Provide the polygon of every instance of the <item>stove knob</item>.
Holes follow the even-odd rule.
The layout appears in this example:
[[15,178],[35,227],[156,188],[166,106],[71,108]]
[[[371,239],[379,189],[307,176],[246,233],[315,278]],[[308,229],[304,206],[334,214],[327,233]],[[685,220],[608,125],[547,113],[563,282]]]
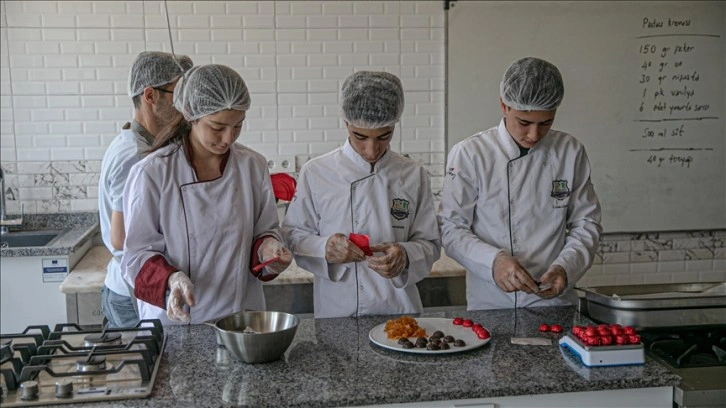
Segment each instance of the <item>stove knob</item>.
[[56,397],[61,398],[68,398],[72,396],[73,392],[73,384],[71,380],[67,379],[63,379],[55,382],[55,393]]
[[39,390],[38,387],[38,383],[35,381],[26,381],[20,384],[21,400],[31,400],[37,398]]

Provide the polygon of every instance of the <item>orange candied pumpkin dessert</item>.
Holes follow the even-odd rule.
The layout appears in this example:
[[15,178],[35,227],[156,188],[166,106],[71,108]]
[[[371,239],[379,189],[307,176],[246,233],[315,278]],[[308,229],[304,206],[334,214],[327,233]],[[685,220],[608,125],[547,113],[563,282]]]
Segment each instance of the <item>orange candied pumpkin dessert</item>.
[[403,337],[409,338],[412,337],[428,337],[424,329],[418,326],[417,322],[413,317],[407,316],[403,316],[396,319],[388,320],[385,326],[384,331],[389,339],[399,339]]

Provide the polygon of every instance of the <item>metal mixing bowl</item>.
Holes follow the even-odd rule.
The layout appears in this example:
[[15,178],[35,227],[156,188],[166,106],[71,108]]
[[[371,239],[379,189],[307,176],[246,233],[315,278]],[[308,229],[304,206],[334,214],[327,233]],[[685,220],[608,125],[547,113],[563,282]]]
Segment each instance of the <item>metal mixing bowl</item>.
[[[296,315],[281,312],[265,311],[244,311],[221,318],[215,322],[215,328],[225,348],[238,360],[249,363],[262,363],[278,360],[291,344],[300,321]],[[258,333],[244,333],[245,329],[250,329]]]

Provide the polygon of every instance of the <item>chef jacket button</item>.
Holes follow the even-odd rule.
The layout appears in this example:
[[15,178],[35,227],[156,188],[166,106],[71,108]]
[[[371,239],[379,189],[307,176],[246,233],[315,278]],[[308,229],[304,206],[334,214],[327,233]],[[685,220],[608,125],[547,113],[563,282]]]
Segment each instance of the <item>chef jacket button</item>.
[[360,285],[359,288],[362,292],[364,290],[364,286],[362,285]]
[[513,241],[514,244],[517,244],[518,242],[517,238],[516,240],[515,238]]
[[513,205],[515,202],[514,198],[513,200],[512,198],[510,201],[510,205],[511,203]]

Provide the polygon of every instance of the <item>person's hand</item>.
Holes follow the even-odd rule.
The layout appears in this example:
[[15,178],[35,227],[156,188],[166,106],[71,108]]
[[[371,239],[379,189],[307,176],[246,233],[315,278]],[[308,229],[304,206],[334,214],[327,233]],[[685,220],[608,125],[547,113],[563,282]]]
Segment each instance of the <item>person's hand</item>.
[[505,292],[523,291],[527,293],[535,293],[538,289],[538,285],[525,268],[521,266],[516,258],[501,251],[495,258],[492,267],[492,275],[497,286]]
[[329,238],[326,243],[326,248],[325,257],[327,262],[332,264],[354,262],[359,262],[365,260],[365,255],[361,249],[352,242],[343,233],[336,233]]
[[549,289],[536,293],[540,298],[553,298],[562,294],[567,286],[568,280],[566,272],[562,266],[558,265],[552,265],[544,275],[542,276],[541,281],[542,284],[549,283],[552,285]]
[[180,321],[188,324],[191,320],[190,314],[184,310],[184,305],[195,306],[195,301],[193,291],[194,285],[184,272],[178,271],[170,275],[167,282],[170,291],[167,302],[167,317],[172,320]]
[[385,255],[379,256],[374,256],[368,257],[368,266],[384,278],[391,279],[400,275],[405,270],[408,261],[406,252],[403,246],[396,243],[384,243],[370,246],[372,253],[381,252]]
[[260,262],[264,262],[270,259],[278,257],[278,259],[266,265],[268,272],[275,274],[279,274],[289,267],[292,261],[292,254],[281,242],[273,238],[266,238],[260,246],[261,255]]

